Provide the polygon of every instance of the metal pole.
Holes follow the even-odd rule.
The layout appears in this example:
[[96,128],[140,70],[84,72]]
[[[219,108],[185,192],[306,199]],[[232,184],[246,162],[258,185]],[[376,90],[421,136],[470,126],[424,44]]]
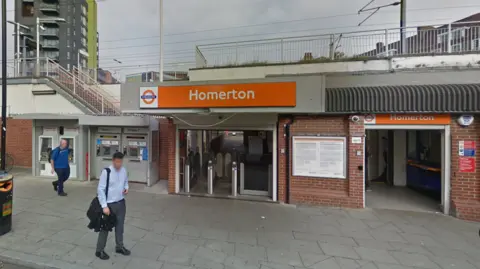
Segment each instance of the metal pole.
[[389,43],[388,38],[389,32],[388,34],[388,29],[386,29],[385,32],[385,56],[388,57],[389,55]]
[[1,157],[0,170],[5,172],[6,166],[6,137],[7,105],[7,13],[6,0],[2,0],[2,119],[1,142]]
[[16,64],[16,68],[17,76],[19,76],[20,72],[20,37],[20,26],[18,22],[16,25],[16,44],[17,42],[16,51],[17,55],[16,58],[17,62]]
[[213,193],[213,163],[210,159],[208,162],[208,167],[207,180],[208,182],[207,187],[207,191],[209,195],[212,195]]
[[28,37],[24,36],[23,41],[23,53],[22,57],[23,55],[22,68],[22,75],[25,76],[26,76],[26,63],[27,49],[26,44],[27,46],[27,38]]
[[238,191],[237,191],[238,173],[237,168],[237,164],[236,162],[232,162],[232,196],[237,196]]
[[190,165],[186,164],[184,168],[184,192],[186,193],[190,193]]
[[160,60],[159,77],[159,81],[162,82],[163,82],[163,76],[164,64],[163,53],[164,55],[163,40],[164,18],[163,13],[164,15],[163,8],[163,0],[159,0],[160,2],[160,8],[159,12],[160,16]]
[[400,25],[400,34],[401,46],[400,53],[407,53],[406,40],[406,36],[405,30],[406,32],[405,26],[406,28],[407,11],[406,0],[401,0],[401,5],[400,10],[401,8]]
[[450,24],[448,25],[447,42],[448,42],[447,45],[447,52],[450,53],[452,52],[452,24]]
[[38,16],[36,19],[36,76],[39,77],[40,75],[40,37],[39,33],[40,29],[40,19]]

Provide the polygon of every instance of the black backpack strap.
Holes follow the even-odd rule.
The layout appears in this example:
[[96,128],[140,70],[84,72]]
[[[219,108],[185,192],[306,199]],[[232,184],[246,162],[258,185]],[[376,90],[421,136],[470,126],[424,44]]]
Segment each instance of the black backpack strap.
[[105,168],[105,169],[107,173],[107,177],[106,188],[105,192],[106,196],[106,200],[108,197],[108,193],[109,185],[110,177],[111,169],[109,168]]

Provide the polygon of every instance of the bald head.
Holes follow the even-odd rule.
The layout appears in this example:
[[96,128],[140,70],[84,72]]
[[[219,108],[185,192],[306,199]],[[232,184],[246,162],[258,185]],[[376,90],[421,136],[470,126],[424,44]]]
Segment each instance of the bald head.
[[60,147],[63,149],[67,148],[68,144],[67,140],[65,139],[61,139],[60,143]]

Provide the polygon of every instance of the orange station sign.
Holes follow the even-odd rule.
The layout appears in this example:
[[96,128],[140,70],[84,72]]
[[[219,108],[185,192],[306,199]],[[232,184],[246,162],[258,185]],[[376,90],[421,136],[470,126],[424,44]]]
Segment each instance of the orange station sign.
[[448,114],[371,114],[365,116],[364,120],[364,124],[369,125],[449,125],[451,121],[451,116]]
[[226,84],[215,85],[177,86],[144,87],[140,88],[140,108],[209,108],[248,107],[296,107],[296,82],[273,82],[271,83]]

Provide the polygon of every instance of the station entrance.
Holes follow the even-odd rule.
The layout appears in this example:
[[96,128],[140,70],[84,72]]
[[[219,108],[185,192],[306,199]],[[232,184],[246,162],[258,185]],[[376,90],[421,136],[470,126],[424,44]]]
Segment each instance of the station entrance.
[[179,131],[180,165],[180,192],[186,194],[221,197],[255,199],[268,200],[272,199],[273,184],[274,140],[274,132],[267,130],[181,130]]
[[[383,119],[377,116],[377,125],[366,125],[365,154],[365,207],[411,211],[441,211],[448,215],[450,205],[449,201],[450,183],[450,130],[448,125],[423,125],[417,124],[405,125],[384,125],[378,124],[378,118]],[[444,121],[436,120],[440,123],[447,123],[448,117]]]

